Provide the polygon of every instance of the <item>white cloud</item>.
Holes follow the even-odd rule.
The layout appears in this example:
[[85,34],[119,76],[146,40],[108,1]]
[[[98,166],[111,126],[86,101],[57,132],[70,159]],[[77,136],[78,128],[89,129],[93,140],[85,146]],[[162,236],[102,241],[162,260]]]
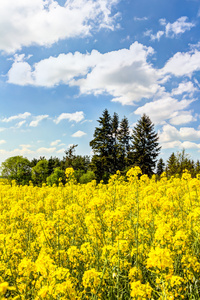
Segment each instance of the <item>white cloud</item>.
[[29,144],[21,144],[20,147],[25,148],[30,148],[33,147]]
[[168,23],[166,23],[166,19],[165,18],[161,18],[159,21],[159,23],[163,26],[164,26]]
[[150,37],[152,41],[157,40],[159,41],[162,36],[164,35],[164,31],[159,31],[155,34],[150,34]]
[[143,115],[144,113],[150,116],[151,120],[156,123],[163,123],[164,120],[167,120],[177,116],[177,112],[183,110],[189,106],[193,101],[194,100],[190,100],[184,99],[180,101],[166,94],[166,96],[161,99],[157,100],[147,103],[144,105],[135,110],[135,114],[139,115]]
[[63,113],[53,121],[57,124],[61,121],[66,119],[67,120],[71,122],[71,121],[75,121],[77,123],[83,120],[84,119],[84,115],[83,111],[78,111],[74,113]]
[[5,122],[7,123],[10,122],[14,120],[21,119],[25,119],[31,116],[31,113],[27,112],[25,112],[25,113],[12,116],[8,118],[5,118],[0,121]]
[[181,76],[187,76],[191,77],[191,76],[195,71],[199,71],[200,69],[200,51],[194,50],[196,51],[187,52],[183,53],[179,52],[169,59],[162,70],[164,74],[169,73],[170,73],[178,77]]
[[148,20],[148,17],[134,17],[134,21],[144,21]]
[[159,133],[159,141],[162,145],[162,149],[166,149],[175,148],[177,147],[181,149],[200,149],[200,144],[194,141],[199,141],[200,137],[200,130],[195,130],[194,128],[188,127],[181,127],[179,130],[173,126],[172,126],[168,124],[163,126],[162,130],[163,131]]
[[66,148],[64,148],[57,150],[56,153],[61,154],[59,153],[64,153],[66,150]]
[[56,148],[54,147],[49,148],[43,147],[40,148],[35,151],[40,154],[45,155],[47,152],[47,154],[52,153],[56,151]]
[[50,143],[52,144],[49,145],[53,146],[56,146],[62,141],[58,139],[59,140],[56,140]]
[[195,24],[187,21],[188,18],[185,16],[178,18],[174,23],[168,23],[167,24],[166,19],[160,19],[159,21],[160,25],[165,26],[165,30],[164,31],[162,30],[159,31],[155,34],[152,33],[152,30],[148,30],[145,32],[145,36],[150,36],[150,37],[152,41],[156,40],[160,40],[160,38],[164,35],[167,37],[174,37],[184,33],[184,32],[190,30],[193,26],[194,28]]
[[70,0],[66,1],[64,6],[59,5],[57,1],[51,0],[43,1],[45,0],[21,0],[17,1],[13,0],[7,0],[5,1],[1,1],[0,20],[1,35],[0,36],[0,49],[6,52],[13,52],[22,48],[22,46],[39,45],[49,46],[61,39],[64,39],[74,37],[83,37],[89,35],[94,29],[107,28],[113,30],[116,16],[112,16],[112,8],[119,0],[101,0],[97,1],[93,0]]
[[78,130],[80,131],[78,131],[73,134],[72,133],[72,137],[78,137],[79,138],[85,135],[86,135],[86,133],[82,131]]
[[7,142],[4,140],[0,140],[0,145],[5,144]]
[[178,87],[173,89],[171,93],[173,95],[180,95],[184,93],[187,93],[191,95],[192,96],[194,92],[198,90],[198,89],[194,87],[193,83],[190,81],[186,82],[184,82],[180,83]]
[[182,143],[179,141],[172,141],[174,142],[170,142],[162,143],[161,145],[163,150],[164,149],[171,149],[172,148],[173,149],[177,147],[182,148]]
[[[113,101],[119,102],[125,105],[132,105],[135,101],[139,101],[143,98],[151,98],[161,88],[157,82],[160,76],[159,71],[153,68],[151,63],[147,62],[147,58],[154,53],[153,49],[136,42],[130,46],[130,49],[123,49],[102,54],[94,50],[89,54],[82,54],[78,52],[65,54],[61,54],[57,57],[51,57],[36,63],[32,72],[32,85],[39,86],[52,87],[61,83],[67,84],[71,86],[79,86],[81,94],[93,94],[95,95],[107,93],[113,96]],[[17,63],[16,61],[8,73],[8,81],[16,84],[25,85],[30,84],[30,79],[26,80],[24,75],[20,78],[17,70],[15,70]],[[30,74],[28,70],[27,78],[30,78]],[[17,78],[17,81],[12,81],[12,78]]]
[[178,18],[174,23],[167,23],[166,26],[166,36],[172,36],[184,33],[184,32],[190,30],[193,26],[194,28],[195,24],[186,20],[189,19],[185,16]]
[[48,118],[50,116],[48,115],[41,115],[34,117],[34,120],[30,122],[32,123],[29,124],[30,127],[37,127],[41,121]]
[[195,130],[194,128],[190,127],[181,127],[179,130],[175,127],[171,125],[168,124],[163,126],[162,131],[159,135],[159,140],[161,143],[177,141],[177,140],[186,141],[194,141],[199,140],[200,136],[200,130]]
[[9,157],[16,156],[21,155],[19,156],[33,155],[35,152],[29,149],[27,148],[29,147],[22,147],[21,149],[19,148],[14,149],[10,151],[8,150],[0,149],[1,160],[3,161],[4,160]]
[[25,120],[23,121],[21,121],[16,124],[15,127],[18,128],[22,127],[26,122]]
[[192,111],[180,111],[182,112],[177,112],[172,115],[175,115],[171,118],[170,119],[170,124],[174,125],[178,125],[185,124],[189,123],[193,121],[197,121],[197,117],[196,115],[194,116],[192,115]]
[[172,142],[163,143],[162,145],[162,149],[173,149],[177,147],[177,148],[182,149],[200,149],[200,144],[188,141],[183,142],[177,141],[174,141]]

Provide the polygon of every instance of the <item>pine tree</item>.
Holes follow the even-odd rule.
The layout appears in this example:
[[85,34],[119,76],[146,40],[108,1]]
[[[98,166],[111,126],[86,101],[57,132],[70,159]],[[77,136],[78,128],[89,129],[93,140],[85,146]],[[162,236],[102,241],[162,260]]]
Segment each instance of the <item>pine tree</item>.
[[106,183],[109,177],[109,176],[113,171],[113,144],[114,146],[113,131],[112,120],[110,114],[109,114],[107,109],[106,108],[103,112],[102,118],[101,116],[98,121],[99,123],[99,127],[96,127],[95,130],[94,135],[94,139],[90,142],[90,146],[92,147],[94,154],[93,158],[92,159],[91,165],[95,173],[98,182],[99,180],[103,179]]
[[138,165],[141,169],[143,174],[147,174],[147,175],[151,176],[156,165],[157,159],[157,155],[158,157],[161,147],[159,146],[158,139],[159,139],[157,134],[154,130],[154,124],[153,124],[148,116],[144,114],[133,129],[132,142],[132,161],[134,165]]
[[124,117],[120,123],[119,133],[118,136],[120,153],[119,162],[120,167],[119,168],[120,170],[124,170],[127,168],[128,164],[128,155],[130,148],[130,140],[131,140],[129,127],[128,120],[125,116]]
[[165,168],[165,164],[162,158],[160,158],[157,164],[157,170],[156,174],[159,176],[164,172]]
[[169,177],[173,176],[178,173],[177,172],[177,171],[179,167],[179,165],[176,155],[175,156],[174,151],[170,156],[168,160],[167,161],[166,172]]
[[113,164],[112,173],[115,173],[119,168],[119,149],[118,140],[119,128],[118,130],[119,124],[119,119],[118,114],[114,113],[113,117],[111,121],[112,127],[112,131],[113,145],[113,149],[112,153],[113,157]]

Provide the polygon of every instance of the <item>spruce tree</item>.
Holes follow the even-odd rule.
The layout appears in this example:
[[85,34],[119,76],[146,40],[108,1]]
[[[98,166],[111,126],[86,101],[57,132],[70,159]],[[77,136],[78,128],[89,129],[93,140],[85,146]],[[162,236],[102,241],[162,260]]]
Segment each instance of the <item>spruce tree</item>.
[[159,139],[157,134],[154,130],[154,124],[153,124],[148,116],[144,114],[133,129],[132,140],[132,161],[134,165],[138,165],[141,169],[143,174],[147,174],[147,175],[151,176],[156,165],[157,157],[159,154],[161,147],[159,146],[158,139]]
[[179,165],[176,155],[174,153],[174,151],[170,156],[168,160],[167,161],[166,171],[168,176],[170,177],[175,175],[175,173],[176,175],[179,167]]
[[112,126],[112,130],[113,146],[112,157],[113,155],[113,164],[112,173],[115,173],[119,168],[119,146],[118,142],[119,126],[119,119],[118,114],[114,113],[113,117],[111,121]]
[[118,133],[119,149],[120,156],[119,154],[119,160],[120,170],[124,170],[127,168],[128,164],[128,156],[130,148],[130,140],[131,140],[129,127],[128,120],[124,115],[124,117],[120,123],[119,134]]
[[102,179],[103,179],[106,183],[109,177],[109,176],[113,171],[113,147],[114,143],[113,132],[112,120],[110,114],[109,114],[107,109],[106,108],[103,112],[102,118],[101,116],[98,121],[100,126],[95,128],[94,136],[93,134],[94,138],[90,143],[91,148],[92,147],[94,154],[93,158],[92,159],[91,165],[95,173],[98,182]]
[[159,176],[164,172],[165,168],[165,164],[162,158],[160,158],[157,164],[157,170],[156,174]]

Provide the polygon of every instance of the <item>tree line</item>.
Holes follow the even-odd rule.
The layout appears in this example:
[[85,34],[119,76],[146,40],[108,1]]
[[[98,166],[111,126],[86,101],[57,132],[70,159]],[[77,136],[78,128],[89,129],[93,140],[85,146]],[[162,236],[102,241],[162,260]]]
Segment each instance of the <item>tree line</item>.
[[188,169],[191,173],[193,177],[200,172],[200,164],[198,160],[195,164],[184,151],[176,154],[173,152],[165,164],[162,158],[158,159],[161,148],[158,141],[160,139],[154,129],[154,125],[148,116],[144,114],[138,121],[131,131],[128,120],[125,116],[120,122],[117,112],[111,116],[106,108],[98,120],[98,126],[95,128],[93,138],[90,142],[93,153],[92,158],[75,154],[75,150],[78,145],[74,145],[65,151],[65,155],[62,160],[54,156],[47,160],[45,157],[35,158],[30,161],[26,158],[19,156],[10,157],[1,164],[2,177],[6,178],[10,181],[15,180],[17,184],[28,185],[30,181],[35,185],[41,186],[43,183],[50,185],[56,184],[57,185],[61,182],[65,185],[65,168],[72,167],[75,171],[75,175],[77,182],[86,183],[94,179],[98,182],[102,181],[107,183],[111,174],[115,174],[118,169],[124,175],[130,167],[140,166],[143,174],[147,174],[150,178],[154,173],[159,177],[165,171],[168,177],[176,175],[180,177],[184,169]]

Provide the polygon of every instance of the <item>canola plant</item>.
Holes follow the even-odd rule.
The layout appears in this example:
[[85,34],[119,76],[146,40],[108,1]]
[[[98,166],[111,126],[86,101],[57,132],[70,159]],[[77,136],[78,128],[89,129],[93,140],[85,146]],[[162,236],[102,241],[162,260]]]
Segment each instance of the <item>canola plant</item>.
[[154,176],[150,179],[145,175],[141,175],[140,168],[136,167],[129,170],[124,178],[119,171],[111,177],[108,184],[101,183],[97,185],[95,181],[85,184],[76,184],[73,174],[73,168],[66,169],[67,185],[37,187],[32,185],[26,186],[17,186],[13,181],[11,186],[2,181],[0,185],[0,299],[33,299],[37,300],[44,299],[50,300],[59,299],[106,299],[110,300],[119,299],[147,299],[151,300],[164,299],[170,300],[177,299],[200,299],[200,177],[192,178],[186,171],[181,178],[167,178],[164,173],[158,182]]

